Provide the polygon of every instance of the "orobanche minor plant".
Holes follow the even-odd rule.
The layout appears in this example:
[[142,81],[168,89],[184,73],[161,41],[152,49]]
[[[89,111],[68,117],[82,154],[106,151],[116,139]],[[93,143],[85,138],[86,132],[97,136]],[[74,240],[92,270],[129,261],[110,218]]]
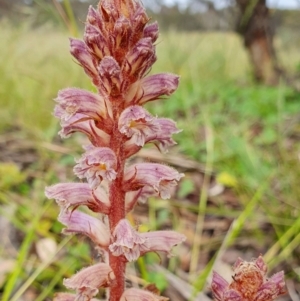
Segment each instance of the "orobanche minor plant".
[[[94,242],[95,246],[104,250],[106,260],[85,268],[70,278],[64,280],[64,285],[75,293],[60,293],[55,296],[56,301],[68,300],[87,301],[96,296],[100,287],[107,287],[107,296],[110,301],[160,300],[159,296],[145,290],[134,288],[125,289],[125,267],[127,262],[134,261],[147,252],[164,252],[170,255],[171,248],[185,240],[184,235],[171,231],[158,231],[141,233],[126,220],[126,214],[132,210],[138,201],[143,201],[153,194],[165,199],[170,198],[170,192],[183,175],[172,168],[163,164],[147,163],[127,164],[128,159],[135,154],[146,144],[153,143],[161,151],[167,151],[168,147],[176,144],[171,135],[179,132],[174,121],[153,116],[142,107],[146,103],[171,94],[178,88],[179,76],[170,74],[147,75],[156,58],[154,42],[158,39],[158,23],[148,24],[149,19],[142,4],[137,0],[102,0],[96,9],[89,7],[85,29],[84,40],[70,39],[71,53],[83,68],[97,89],[97,93],[75,88],[67,88],[58,92],[54,115],[60,119],[62,128],[59,135],[66,137],[75,132],[82,132],[89,138],[90,144],[84,146],[84,153],[76,162],[74,173],[83,181],[79,183],[60,183],[46,188],[46,197],[56,199],[61,209],[58,220],[67,227],[62,232],[68,234],[84,234]],[[80,206],[86,206],[91,211],[97,214],[90,215],[80,210]]]
[[[146,144],[152,143],[161,151],[166,152],[175,142],[171,136],[179,132],[174,121],[153,116],[143,108],[144,104],[172,94],[177,88],[179,80],[178,76],[168,73],[148,75],[150,68],[156,60],[154,44],[158,37],[158,23],[148,24],[149,19],[142,4],[137,0],[102,0],[96,9],[89,7],[84,36],[84,40],[70,39],[71,53],[91,79],[97,91],[96,93],[76,88],[69,88],[59,91],[54,115],[60,119],[62,128],[59,135],[64,138],[76,132],[85,133],[90,143],[84,146],[84,153],[76,162],[74,173],[83,181],[79,183],[60,183],[46,188],[46,197],[55,199],[60,207],[59,221],[66,226],[62,232],[66,234],[82,234],[88,236],[94,243],[96,248],[102,249],[105,255],[102,261],[81,270],[70,278],[64,280],[64,285],[75,293],[59,293],[54,297],[54,301],[94,301],[101,287],[107,288],[106,296],[109,301],[159,301],[166,300],[150,291],[136,288],[125,288],[125,268],[127,263],[136,260],[147,252],[164,252],[170,255],[172,247],[184,241],[184,235],[171,231],[159,231],[140,233],[125,217],[137,204],[154,195],[166,199],[170,198],[171,190],[184,175],[169,166],[153,163],[145,163],[129,164],[128,159],[135,154]],[[284,275],[281,271],[270,278],[266,278],[266,265],[261,256],[253,262],[247,262],[238,259],[234,266],[233,282],[229,283],[218,274],[214,272],[211,288],[216,301],[271,301],[285,292]],[[80,210],[83,205],[89,209],[89,214]]]

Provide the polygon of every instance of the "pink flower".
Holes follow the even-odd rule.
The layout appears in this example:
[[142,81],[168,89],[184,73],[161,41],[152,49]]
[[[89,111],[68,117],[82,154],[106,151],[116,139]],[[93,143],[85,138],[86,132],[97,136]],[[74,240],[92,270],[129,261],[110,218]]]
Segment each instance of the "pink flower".
[[131,165],[125,172],[124,181],[124,185],[123,190],[128,191],[137,190],[145,186],[150,186],[159,194],[161,198],[166,199],[170,198],[171,194],[171,189],[176,186],[178,182],[184,175],[184,174],[178,172],[174,169],[164,165],[153,163],[138,163],[140,164]]
[[138,259],[142,255],[148,252],[152,251],[157,252],[161,251],[171,255],[170,250],[171,252],[172,247],[184,241],[186,236],[180,234],[173,231],[158,231],[143,233],[139,233],[134,229],[131,226],[127,220],[123,218],[118,224],[115,228],[113,234],[114,242],[109,246],[109,250],[111,251],[113,255],[118,256],[124,255],[128,261],[133,261]]
[[119,119],[119,123],[118,127],[120,132],[130,138],[132,137],[133,143],[139,146],[143,146],[145,144],[145,140],[150,136],[154,136],[156,132],[160,130],[159,122],[157,122],[157,118],[155,118],[144,109],[140,106],[130,106],[122,112]]
[[125,291],[122,295],[120,301],[165,301],[168,299],[167,298],[154,294],[149,291],[144,290],[135,288],[131,288],[126,290]]
[[104,247],[108,246],[110,241],[110,233],[108,229],[105,224],[98,219],[77,210],[71,211],[65,210],[63,207],[59,214],[58,221],[68,227],[63,229],[62,233],[67,234],[82,234],[87,236],[91,238],[95,244],[99,246]]
[[285,293],[284,275],[283,271],[274,275],[270,278],[266,278],[267,267],[263,260],[262,256],[259,256],[256,260],[249,262],[244,261],[239,258],[234,265],[234,275],[232,276],[233,280],[230,284],[217,273],[214,271],[211,288],[214,296],[217,301],[229,301],[233,300],[240,301],[271,301],[276,299],[280,295]]
[[98,293],[100,287],[108,287],[115,278],[115,276],[110,266],[104,263],[99,263],[86,268],[81,270],[70,278],[64,280],[64,284],[67,288],[72,290],[76,290],[76,294],[77,300],[89,300],[93,297]]
[[108,214],[110,211],[110,204],[108,196],[105,190],[100,185],[96,190],[92,190],[88,183],[60,183],[46,188],[45,193],[48,199],[55,198],[60,207],[67,211],[71,207],[77,208],[78,206],[85,205],[91,210],[95,212],[103,213]]
[[76,161],[77,163],[74,168],[74,173],[80,178],[86,178],[92,189],[94,189],[99,186],[103,179],[110,181],[114,180],[117,174],[114,168],[116,167],[116,157],[114,153],[110,148],[104,147],[96,147],[90,146],[82,156],[79,160]]
[[67,88],[59,91],[57,98],[55,99],[58,104],[57,107],[62,109],[62,111],[58,111],[55,115],[63,120],[67,120],[71,118],[74,114],[79,113],[85,116],[83,120],[92,119],[101,121],[108,118],[108,114],[112,115],[111,114],[111,108],[109,104],[105,100],[102,96],[81,89],[75,88]]
[[62,138],[66,138],[75,132],[80,132],[86,135],[89,139],[93,145],[100,147],[105,147],[109,146],[111,136],[105,132],[101,130],[96,126],[96,122],[93,120],[85,120],[85,116],[82,114],[76,114],[66,121],[67,120],[62,120],[61,123],[62,128],[59,134]]
[[161,74],[157,74],[146,77],[141,79],[133,84],[129,89],[125,97],[128,104],[133,105],[135,104],[142,105],[150,101],[158,99],[164,95],[170,95],[177,89],[179,82],[179,76],[173,74],[163,73]]

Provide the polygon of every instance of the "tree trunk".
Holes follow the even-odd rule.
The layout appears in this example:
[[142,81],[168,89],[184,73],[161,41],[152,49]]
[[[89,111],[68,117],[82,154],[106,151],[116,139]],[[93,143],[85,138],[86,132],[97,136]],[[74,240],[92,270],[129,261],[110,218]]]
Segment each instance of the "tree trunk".
[[250,56],[254,71],[254,77],[258,82],[269,85],[275,85],[279,83],[280,70],[278,67],[273,42],[273,34],[271,26],[269,11],[266,5],[266,0],[235,0],[241,12],[241,16],[237,30],[244,38],[244,42]]

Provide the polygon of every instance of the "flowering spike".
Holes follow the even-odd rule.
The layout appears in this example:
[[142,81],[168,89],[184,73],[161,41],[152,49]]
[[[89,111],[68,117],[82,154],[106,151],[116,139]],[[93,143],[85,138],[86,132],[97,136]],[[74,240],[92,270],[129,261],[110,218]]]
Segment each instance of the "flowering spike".
[[[96,9],[90,6],[86,20],[83,41],[76,39],[70,39],[70,52],[82,67],[95,86],[95,93],[76,88],[68,88],[58,92],[54,114],[60,121],[61,129],[59,133],[63,139],[76,132],[84,133],[91,143],[77,161],[73,171],[81,179],[88,183],[61,183],[46,188],[46,197],[55,199],[61,209],[58,220],[67,227],[62,231],[67,234],[83,234],[91,238],[97,246],[104,249],[109,266],[101,264],[83,270],[64,282],[68,288],[76,290],[76,294],[57,294],[55,301],[90,301],[97,294],[99,287],[109,285],[109,301],[165,301],[166,299],[138,289],[129,289],[124,294],[126,262],[135,260],[147,252],[164,252],[171,256],[171,248],[185,240],[184,236],[172,231],[158,231],[146,233],[138,233],[125,219],[126,213],[133,209],[138,202],[145,202],[148,197],[157,195],[164,199],[170,198],[173,189],[183,175],[170,167],[153,163],[130,164],[127,159],[138,151],[147,143],[152,143],[161,151],[165,151],[176,143],[171,136],[179,132],[174,121],[153,116],[142,107],[146,103],[172,94],[178,88],[179,76],[165,73],[146,76],[156,59],[155,43],[159,35],[157,22],[148,25],[150,19],[140,0],[101,0]],[[100,214],[101,220],[78,210],[79,206],[85,206],[93,212]]]
[[261,255],[256,260],[249,262],[244,261],[239,257],[233,267],[234,270],[233,281],[229,284],[219,275],[215,271],[214,273],[211,287],[215,300],[220,301],[271,301],[276,299],[280,295],[285,293],[284,273],[280,272],[274,275],[270,279],[266,278],[267,267]]

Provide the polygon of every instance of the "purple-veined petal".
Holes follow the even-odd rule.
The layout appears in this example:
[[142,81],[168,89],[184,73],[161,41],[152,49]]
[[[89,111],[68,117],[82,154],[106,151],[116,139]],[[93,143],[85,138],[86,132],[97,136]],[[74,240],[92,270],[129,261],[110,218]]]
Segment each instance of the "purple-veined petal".
[[[107,118],[107,113],[111,111],[111,109],[109,105],[102,96],[90,92],[82,89],[74,88],[67,88],[59,91],[57,98],[54,100],[58,103],[57,106],[62,109],[64,114],[61,114],[60,118],[63,120],[67,120],[77,113],[84,115],[90,119],[101,120]],[[58,116],[58,113],[55,114]]]
[[54,198],[61,207],[67,210],[71,207],[77,207],[83,205],[87,206],[91,211],[107,214],[109,213],[110,205],[109,199],[107,194],[103,187],[99,186],[96,190],[92,190],[88,183],[60,183],[46,188],[45,193],[48,199]]
[[130,138],[132,137],[133,143],[139,146],[143,146],[147,137],[155,135],[156,132],[160,130],[159,122],[158,124],[157,119],[150,114],[144,109],[140,106],[131,106],[124,110],[120,116],[119,121],[118,127],[120,132]]
[[176,186],[178,182],[184,175],[184,174],[178,172],[174,169],[164,165],[153,163],[140,163],[131,166],[125,171],[124,184],[124,190],[127,191],[136,190],[141,188],[145,186],[150,186],[159,194],[161,198],[166,199],[170,198],[170,194],[172,187]]
[[[176,123],[173,120],[165,118],[157,118],[156,121],[160,128],[157,132],[153,132],[145,138],[145,143],[154,143],[157,148],[158,148],[160,152],[164,153],[168,152],[169,147],[176,145],[177,143],[173,140],[172,135],[182,132],[176,127]],[[141,146],[136,145],[134,137],[129,140],[125,142],[124,147],[125,153],[127,158],[138,152],[141,148]]]
[[70,39],[70,51],[72,55],[73,55],[83,68],[86,74],[93,79],[94,84],[97,84],[98,80],[98,74],[96,66],[98,64],[89,52],[86,44],[82,41],[77,39],[71,38]]
[[122,81],[121,70],[119,65],[116,60],[112,57],[108,56],[105,56],[102,60],[99,66],[99,70],[101,86],[104,91],[107,95],[110,95],[115,96],[120,94],[120,90]]
[[72,290],[76,290],[77,300],[89,300],[93,297],[98,293],[100,287],[108,287],[115,278],[115,276],[110,266],[104,263],[99,263],[94,265],[84,268],[78,272],[70,278],[64,279],[63,283],[67,288]]
[[183,130],[179,130],[176,126],[176,124],[173,120],[165,118],[158,118],[157,121],[160,127],[160,130],[152,135],[152,136],[147,137],[146,142],[146,143],[151,142],[153,142],[161,152],[167,152],[169,147],[176,145],[176,142],[172,139],[172,135],[175,134],[179,133]]
[[75,174],[81,179],[86,178],[91,188],[94,189],[99,186],[103,179],[110,181],[115,180],[117,173],[115,170],[116,166],[116,157],[114,153],[110,148],[104,147],[96,147],[90,146],[86,151],[79,160],[76,161],[77,163],[73,169]]
[[157,74],[145,77],[136,82],[131,86],[126,94],[125,99],[126,97],[126,103],[131,104],[137,104],[142,105],[150,101],[156,100],[165,95],[168,96],[172,94],[177,89],[179,82],[179,76],[173,74],[165,73]]
[[124,255],[128,261],[136,260],[142,255],[148,252],[154,251],[155,252],[165,252],[169,254],[173,246],[177,245],[185,240],[185,236],[181,234],[177,233],[173,231],[157,231],[144,233],[140,233],[135,230],[129,223],[126,219],[122,219],[118,224],[114,230],[113,235],[114,241],[109,247],[109,248],[113,255],[117,256]]
[[116,50],[115,57],[118,58],[123,58],[127,50],[129,45],[128,45],[131,38],[132,32],[132,28],[131,23],[128,18],[124,17],[125,16],[120,16],[114,25],[114,35],[113,33],[114,39],[114,46]]
[[[86,116],[82,114],[74,114],[70,119],[61,121],[61,125],[62,129],[59,131],[59,135],[63,138],[67,138],[75,132],[80,132],[86,135],[89,139],[93,145],[100,147],[105,147],[109,146],[111,136],[104,131],[98,128],[94,120],[86,120]],[[103,122],[101,126],[104,126]]]
[[149,24],[144,28],[144,37],[146,38],[150,37],[152,41],[153,44],[157,39],[159,35],[159,32],[158,23],[156,22]]
[[120,299],[120,301],[166,301],[166,298],[152,293],[149,291],[144,290],[135,288],[132,288],[125,290]]
[[229,285],[229,283],[221,276],[217,273],[218,272],[213,271],[213,275],[212,280],[211,287],[214,298],[218,301],[223,301],[223,296],[224,292],[228,289]]
[[135,81],[143,76],[150,68],[156,60],[155,49],[152,43],[151,38],[144,38],[139,40],[133,48],[127,53],[124,64],[122,69],[125,73],[130,79],[130,81]]
[[71,211],[67,211],[64,209],[62,209],[58,217],[58,221],[67,227],[63,229],[62,233],[67,234],[82,234],[87,236],[91,238],[95,244],[99,246],[104,247],[108,246],[110,241],[110,234],[108,229],[104,223],[98,219],[91,216],[82,212],[77,210]]
[[108,43],[108,39],[106,36],[106,32],[103,27],[101,31],[100,29],[95,26],[89,23],[87,23],[85,29],[84,36],[84,40],[87,46],[88,46],[88,50],[96,57],[98,62],[106,55],[110,55],[110,51]]

